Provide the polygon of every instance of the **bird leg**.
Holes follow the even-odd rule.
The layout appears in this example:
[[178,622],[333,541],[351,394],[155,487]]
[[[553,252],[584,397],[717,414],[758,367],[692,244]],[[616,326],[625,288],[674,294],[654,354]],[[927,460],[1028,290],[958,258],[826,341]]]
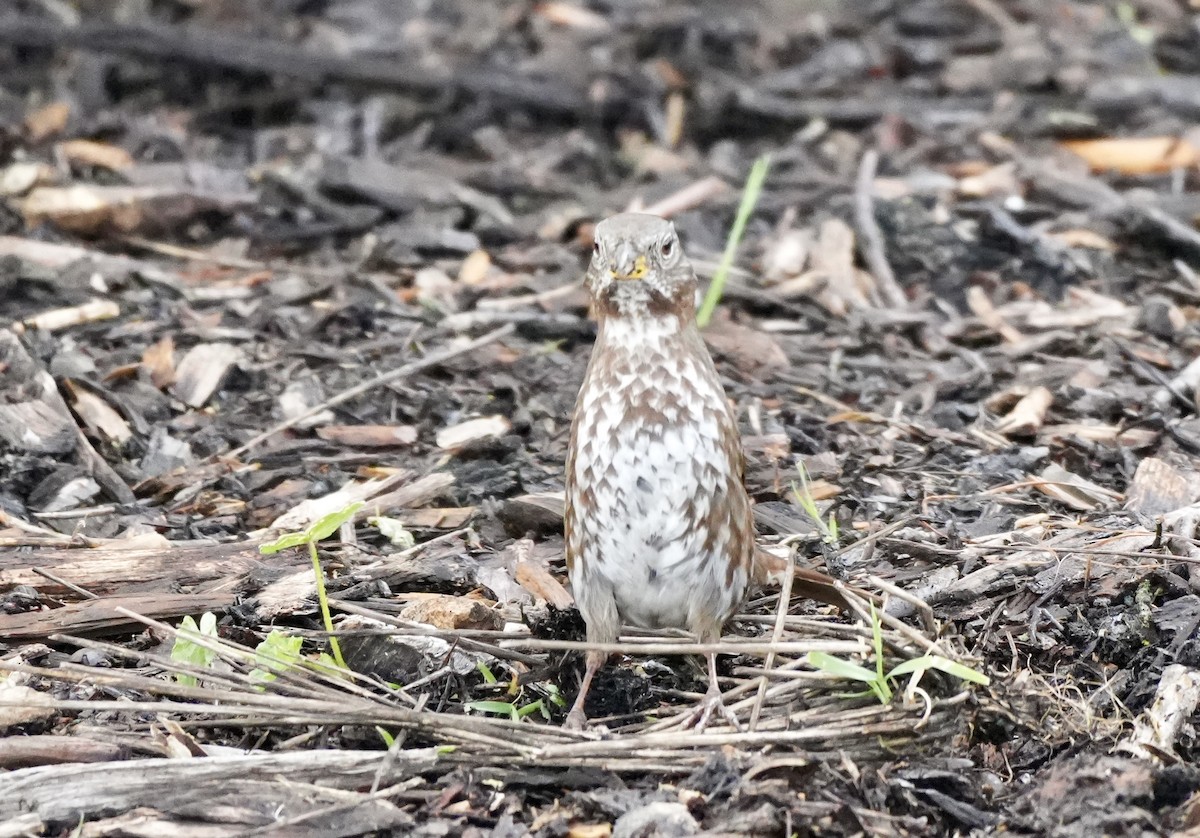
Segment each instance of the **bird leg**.
[[696,732],[700,733],[704,731],[714,713],[718,713],[735,729],[740,731],[742,728],[735,714],[724,705],[722,692],[718,683],[715,653],[707,653],[709,680],[709,686],[705,696],[697,707],[683,723],[683,727],[694,726]]
[[579,692],[564,724],[564,728],[575,731],[582,731],[586,726],[587,719],[584,708],[585,700],[590,688],[594,675],[603,665],[608,657],[607,653],[596,651],[588,651],[586,655],[586,670],[580,686]]

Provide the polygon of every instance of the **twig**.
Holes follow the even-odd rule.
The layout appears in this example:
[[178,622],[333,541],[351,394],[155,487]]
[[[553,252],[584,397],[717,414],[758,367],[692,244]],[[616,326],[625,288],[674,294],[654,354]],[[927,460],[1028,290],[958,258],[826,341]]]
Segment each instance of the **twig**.
[[[779,643],[783,635],[791,594],[795,572],[795,549],[789,550],[789,556],[781,586],[772,635],[772,643]],[[767,674],[771,671],[775,662],[775,652],[769,652],[763,664],[764,675],[759,678],[757,692],[748,725],[749,732],[755,732],[760,717],[768,686]]]
[[511,334],[515,328],[512,324],[507,324],[465,344],[428,355],[421,359],[384,373],[341,392],[305,412],[277,424],[223,455],[214,455],[211,459],[222,457],[238,457],[273,436],[291,428],[303,421],[334,406],[339,405],[375,388],[385,385],[439,365],[459,356],[473,351]]
[[874,214],[873,184],[878,164],[878,152],[870,148],[864,154],[857,174],[855,200],[855,218],[860,238],[863,244],[863,254],[887,304],[893,308],[908,309],[907,298],[897,282],[886,256],[882,235]]

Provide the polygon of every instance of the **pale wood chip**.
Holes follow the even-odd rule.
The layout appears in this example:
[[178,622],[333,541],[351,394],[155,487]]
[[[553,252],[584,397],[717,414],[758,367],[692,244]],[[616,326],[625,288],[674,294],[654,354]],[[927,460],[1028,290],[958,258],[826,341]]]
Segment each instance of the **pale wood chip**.
[[1168,514],[1191,505],[1200,499],[1200,474],[1191,469],[1179,468],[1162,459],[1149,457],[1140,462],[1126,493],[1126,508],[1151,516]]
[[1009,343],[1016,343],[1024,339],[1024,335],[1017,329],[1007,322],[1002,314],[995,308],[983,289],[977,286],[971,286],[967,292],[967,302],[970,309],[986,327],[997,333],[1004,340]]
[[70,395],[71,405],[78,416],[95,432],[102,435],[119,446],[129,441],[133,435],[132,430],[122,416],[101,397],[89,389],[67,380],[66,389]]
[[995,430],[1008,436],[1029,435],[1035,433],[1043,425],[1046,413],[1053,401],[1053,395],[1049,389],[1040,386],[1032,389],[1029,393],[1019,400],[1010,412],[997,423]]
[[191,407],[198,408],[206,404],[225,378],[233,366],[241,361],[242,353],[237,347],[222,343],[207,343],[197,345],[188,351],[176,369],[176,379],[171,388],[172,394]]
[[1041,492],[1073,509],[1080,511],[1089,511],[1109,507],[1114,501],[1119,500],[1120,495],[1069,471],[1056,464],[1051,464],[1033,479],[1034,486]]
[[407,446],[412,444],[417,440],[418,430],[416,426],[410,425],[327,425],[316,430],[317,436],[323,439],[350,446],[366,448]]
[[500,614],[477,599],[439,594],[423,595],[403,608],[399,615],[403,619],[427,624],[443,629],[468,629],[499,630],[503,625],[503,620]]
[[123,148],[106,143],[83,139],[75,139],[60,143],[58,147],[64,157],[72,163],[118,171],[131,167],[134,163],[132,156]]
[[507,433],[511,428],[511,421],[500,414],[472,419],[444,429],[436,437],[436,445],[443,450],[456,451],[473,442],[486,438],[500,436]]
[[44,311],[25,320],[23,324],[26,328],[50,332],[59,331],[82,324],[115,318],[121,313],[117,304],[109,300],[93,300],[81,305]]

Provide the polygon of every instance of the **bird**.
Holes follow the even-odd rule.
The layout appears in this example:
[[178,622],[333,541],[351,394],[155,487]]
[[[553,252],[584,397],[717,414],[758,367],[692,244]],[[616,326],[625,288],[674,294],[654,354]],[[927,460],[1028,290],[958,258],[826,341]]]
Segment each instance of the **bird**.
[[[756,545],[751,500],[743,482],[744,458],[736,417],[695,318],[697,280],[671,221],[650,214],[622,213],[597,222],[586,284],[598,332],[573,412],[565,470],[564,534],[568,577],[590,644],[616,643],[622,626],[688,629],[701,643],[716,642],[752,585],[762,583],[784,563]],[[715,653],[708,653],[708,692],[684,723],[702,731],[716,713],[737,728],[737,717],[724,706],[717,678]],[[796,567],[793,592],[845,608],[845,598],[833,577]],[[585,674],[564,726],[578,731],[586,727],[585,700],[594,676],[607,660],[606,652],[587,652]]]

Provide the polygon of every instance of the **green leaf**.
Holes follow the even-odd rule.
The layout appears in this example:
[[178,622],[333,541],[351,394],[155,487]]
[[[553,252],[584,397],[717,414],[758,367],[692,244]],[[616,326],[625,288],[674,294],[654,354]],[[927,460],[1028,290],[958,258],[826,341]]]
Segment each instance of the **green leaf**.
[[[191,615],[185,616],[178,627],[170,656],[173,661],[199,668],[209,668],[218,655],[217,651],[196,643],[196,638],[205,637],[217,638],[217,618],[213,612],[206,612],[202,614],[199,626]],[[195,676],[185,673],[174,673],[175,680],[186,686],[197,686],[198,680]]]
[[365,505],[362,501],[355,501],[338,511],[329,513],[316,521],[305,531],[307,542],[319,542],[332,535],[344,524],[351,520],[356,513]]
[[255,647],[255,659],[257,666],[250,674],[251,680],[262,683],[275,680],[277,674],[298,665],[302,658],[301,649],[303,641],[301,637],[293,637],[279,630],[273,630]]
[[395,737],[382,727],[380,726],[375,726],[376,731],[383,741],[388,749],[391,749],[394,745],[395,741]]
[[507,702],[491,701],[476,701],[469,702],[464,705],[466,709],[474,711],[506,716],[515,719],[517,710],[513,704]]
[[288,533],[282,535],[274,541],[259,546],[259,552],[263,554],[274,554],[286,549],[299,546],[307,543],[308,539],[306,533],[302,532]]
[[515,718],[522,719],[536,712],[541,712],[544,716],[548,716],[543,700],[539,699],[526,705],[516,710]]
[[810,651],[807,656],[808,663],[818,669],[838,677],[865,682],[869,684],[877,681],[876,673],[863,667],[840,658],[818,651]]
[[901,663],[891,670],[888,677],[893,678],[912,673],[929,669],[935,669],[946,673],[961,680],[986,686],[990,684],[989,677],[962,664],[937,655],[926,655],[921,657],[908,660]]
[[456,752],[458,746],[450,745],[444,745],[435,747],[435,754],[440,755],[448,755]]
[[482,661],[478,661],[476,667],[483,677],[485,684],[490,685],[497,684],[498,680],[487,665]]

